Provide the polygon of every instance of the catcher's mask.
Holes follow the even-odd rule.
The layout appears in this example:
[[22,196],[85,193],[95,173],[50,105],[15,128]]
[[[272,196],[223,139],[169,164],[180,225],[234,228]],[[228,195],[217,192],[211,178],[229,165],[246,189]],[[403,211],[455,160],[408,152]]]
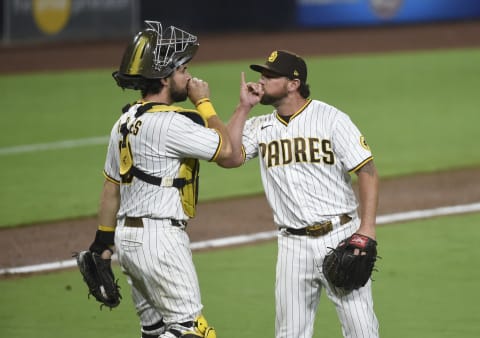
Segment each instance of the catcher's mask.
[[136,34],[132,41],[125,50],[119,70],[112,74],[118,85],[123,88],[138,90],[145,79],[159,79],[168,77],[178,67],[189,62],[195,54],[198,48],[197,37],[187,32],[173,26],[163,29],[161,23],[156,21],[145,21],[147,28]]

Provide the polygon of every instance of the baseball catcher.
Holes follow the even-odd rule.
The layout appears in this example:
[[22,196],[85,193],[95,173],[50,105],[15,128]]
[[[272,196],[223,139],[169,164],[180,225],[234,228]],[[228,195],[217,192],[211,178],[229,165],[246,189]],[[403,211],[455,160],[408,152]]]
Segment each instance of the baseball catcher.
[[118,280],[116,280],[111,266],[111,259],[102,258],[101,253],[107,250],[113,253],[110,248],[113,244],[113,237],[114,231],[111,231],[110,227],[102,227],[100,226],[94,241],[88,250],[79,252],[74,254],[79,269],[84,281],[87,285],[89,292],[88,296],[93,295],[96,300],[101,303],[101,307],[106,306],[111,309],[119,305],[121,297],[119,290]]
[[332,249],[326,256],[323,263],[323,271],[325,276],[329,283],[339,288],[349,291],[360,288],[366,284],[372,273],[377,258],[376,241],[366,236],[356,233],[340,242],[336,248]]

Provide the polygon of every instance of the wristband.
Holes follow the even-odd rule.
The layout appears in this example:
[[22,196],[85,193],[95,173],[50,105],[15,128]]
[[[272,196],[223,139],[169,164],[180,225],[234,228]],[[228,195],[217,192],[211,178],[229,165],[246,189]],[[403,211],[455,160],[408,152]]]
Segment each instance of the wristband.
[[203,98],[198,100],[195,104],[196,108],[197,107],[203,103],[208,102],[210,102],[210,100],[207,96],[207,98]]
[[98,230],[106,232],[114,232],[115,230],[115,226],[111,226],[101,225],[102,224],[98,225]]
[[217,115],[215,110],[212,104],[208,98],[204,98],[196,102],[195,106],[202,117],[206,120],[207,120],[212,117]]

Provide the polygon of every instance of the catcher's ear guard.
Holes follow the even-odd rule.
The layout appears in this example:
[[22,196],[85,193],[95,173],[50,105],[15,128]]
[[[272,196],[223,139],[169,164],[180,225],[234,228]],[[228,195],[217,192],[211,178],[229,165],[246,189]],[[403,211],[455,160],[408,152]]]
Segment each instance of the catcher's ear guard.
[[116,82],[118,86],[124,89],[141,90],[144,86],[145,80],[140,76],[131,76],[122,74],[118,71],[112,72],[112,76]]

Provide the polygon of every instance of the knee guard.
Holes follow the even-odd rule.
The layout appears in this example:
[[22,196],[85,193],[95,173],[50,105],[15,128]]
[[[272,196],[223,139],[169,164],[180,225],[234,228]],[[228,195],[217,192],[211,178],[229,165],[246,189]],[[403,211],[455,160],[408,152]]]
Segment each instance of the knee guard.
[[198,332],[202,334],[201,338],[202,337],[207,338],[216,338],[216,332],[214,328],[209,326],[204,316],[203,315],[199,315],[194,322],[195,327]]
[[175,328],[173,328],[167,331],[173,334],[179,338],[199,338],[197,337],[206,338],[216,338],[216,332],[214,328],[209,326],[204,316],[200,314],[195,320],[192,327],[184,331],[180,331]]

